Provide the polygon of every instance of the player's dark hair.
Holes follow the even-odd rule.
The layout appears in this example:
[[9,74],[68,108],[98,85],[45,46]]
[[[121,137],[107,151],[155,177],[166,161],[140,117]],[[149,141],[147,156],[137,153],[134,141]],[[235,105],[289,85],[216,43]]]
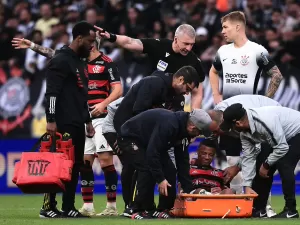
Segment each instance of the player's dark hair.
[[218,144],[216,139],[211,140],[213,139],[203,139],[205,140],[201,141],[200,146],[203,145],[208,146],[206,147],[214,148],[216,151],[218,147]]
[[91,31],[96,31],[92,24],[89,23],[85,21],[81,21],[81,22],[76,23],[72,30],[73,40],[77,38],[80,35],[84,37],[90,35],[90,31],[93,30]]
[[182,66],[174,75],[174,77],[178,77],[183,76],[184,80],[184,83],[190,83],[188,84],[194,83],[197,88],[200,82],[200,78],[195,68],[191,66]]

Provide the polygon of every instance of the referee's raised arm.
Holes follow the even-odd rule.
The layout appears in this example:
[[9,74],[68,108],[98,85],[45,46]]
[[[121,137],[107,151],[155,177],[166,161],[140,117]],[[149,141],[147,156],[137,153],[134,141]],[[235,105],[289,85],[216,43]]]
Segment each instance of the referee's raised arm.
[[142,53],[143,51],[143,44],[140,39],[136,39],[123,35],[118,35],[110,33],[99,27],[95,26],[95,27],[99,32],[101,37],[105,38],[109,41],[112,42],[116,42],[120,47],[133,51]]

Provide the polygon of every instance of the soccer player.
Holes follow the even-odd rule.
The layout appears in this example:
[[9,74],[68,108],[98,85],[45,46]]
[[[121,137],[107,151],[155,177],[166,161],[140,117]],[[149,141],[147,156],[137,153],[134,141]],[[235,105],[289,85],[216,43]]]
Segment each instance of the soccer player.
[[93,26],[85,22],[79,22],[72,28],[73,40],[71,44],[60,49],[50,61],[46,69],[46,80],[47,84],[45,96],[46,102],[46,106],[47,132],[53,136],[56,131],[63,133],[67,132],[71,135],[75,148],[75,160],[72,171],[72,177],[70,182],[65,185],[66,190],[63,194],[62,209],[62,214],[56,209],[55,193],[45,194],[43,207],[40,212],[40,217],[57,218],[62,216],[75,218],[84,217],[74,206],[76,188],[78,181],[79,171],[83,164],[83,159],[85,140],[85,128],[84,124],[86,124],[86,135],[93,137],[95,133],[91,120],[87,104],[88,96],[88,76],[85,63],[79,58],[88,57],[96,37],[96,33]]
[[204,194],[234,194],[234,191],[226,186],[224,179],[225,178],[224,171],[217,169],[211,166],[211,164],[214,158],[216,153],[216,149],[218,148],[217,142],[214,140],[205,139],[200,143],[199,147],[197,151],[198,158],[192,159],[191,163],[190,176],[192,177],[194,189],[204,189]]
[[[96,37],[95,41],[88,57],[87,58],[87,70],[89,78],[88,89],[88,103],[92,116],[92,122],[96,132],[94,138],[86,137],[84,159],[84,166],[81,172],[81,190],[84,203],[83,207],[79,211],[85,215],[94,215],[95,213],[93,202],[94,178],[92,167],[96,154],[102,169],[104,173],[107,196],[107,205],[105,210],[97,215],[118,215],[116,204],[116,190],[118,178],[113,162],[113,157],[112,150],[109,146],[106,140],[102,135],[102,127],[103,121],[107,113],[107,105],[118,98],[122,95],[122,87],[116,64],[108,57],[98,50],[100,45],[100,38]],[[38,53],[50,58],[54,57],[55,53],[54,49],[45,48],[26,39],[22,39],[14,38],[12,42],[16,48],[30,48]]]
[[[278,68],[270,57],[266,49],[262,46],[249,40],[246,35],[246,21],[244,13],[239,11],[234,11],[221,18],[222,28],[222,33],[225,39],[229,44],[221,46],[216,55],[212,66],[209,73],[209,77],[212,89],[214,103],[216,104],[230,97],[241,94],[257,94],[257,87],[262,71],[271,77],[270,83],[267,91],[266,96],[272,98],[278,88],[283,77]],[[231,165],[236,163],[240,154],[239,143],[235,143],[230,137],[220,137],[220,146],[221,150],[225,150],[227,155],[227,162]],[[237,193],[242,193],[242,188],[241,186],[242,178],[240,173],[230,184],[234,185]],[[222,72],[223,82],[223,92],[220,94],[219,87],[219,72]]]

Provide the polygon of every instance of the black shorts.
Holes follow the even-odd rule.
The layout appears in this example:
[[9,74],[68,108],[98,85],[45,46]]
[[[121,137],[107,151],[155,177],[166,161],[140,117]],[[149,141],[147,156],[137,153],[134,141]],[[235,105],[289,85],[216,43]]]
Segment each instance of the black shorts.
[[220,150],[225,150],[226,154],[226,156],[240,156],[240,154],[242,150],[241,140],[238,138],[233,137],[225,135],[221,135],[220,137],[219,146]]
[[111,148],[113,149],[113,152],[117,152],[116,146],[117,147],[116,143],[117,139],[117,133],[111,132],[107,132],[109,133],[104,133],[103,135]]

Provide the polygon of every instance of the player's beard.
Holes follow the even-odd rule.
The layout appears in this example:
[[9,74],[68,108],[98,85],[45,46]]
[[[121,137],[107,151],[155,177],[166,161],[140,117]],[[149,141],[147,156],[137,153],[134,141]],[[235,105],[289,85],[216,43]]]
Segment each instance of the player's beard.
[[88,49],[83,45],[79,47],[78,50],[78,55],[82,58],[88,58],[90,53],[90,49]]

